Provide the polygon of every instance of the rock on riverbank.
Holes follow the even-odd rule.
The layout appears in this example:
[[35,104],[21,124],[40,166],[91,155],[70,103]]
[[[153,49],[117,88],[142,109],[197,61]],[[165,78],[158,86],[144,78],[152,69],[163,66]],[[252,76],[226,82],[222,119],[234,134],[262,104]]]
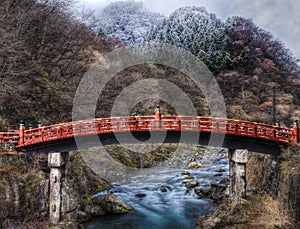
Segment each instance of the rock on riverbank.
[[[0,153],[0,221],[2,228],[15,228],[19,227],[24,228],[31,226],[43,225],[43,227],[48,227],[47,223],[49,216],[49,170],[47,167],[47,155],[39,154],[27,154],[10,151]],[[65,155],[66,164],[64,170],[62,181],[62,203],[61,208],[62,218],[62,224],[53,228],[75,228],[80,226],[77,222],[83,222],[90,219],[93,216],[97,216],[109,213],[123,213],[132,210],[132,207],[128,205],[118,198],[112,195],[92,199],[91,195],[110,188],[109,183],[91,170],[85,163],[79,152],[70,152],[68,156]]]
[[[54,228],[78,228],[81,222],[85,222],[93,217],[106,214],[123,213],[130,211],[132,207],[125,203],[114,195],[110,194],[93,198],[92,195],[110,188],[110,184],[102,177],[98,174],[105,174],[105,171],[112,172],[109,168],[113,165],[110,161],[115,160],[119,163],[133,169],[137,167],[168,166],[180,168],[187,168],[190,163],[199,165],[208,166],[219,160],[226,157],[226,152],[222,149],[208,149],[201,147],[196,147],[196,150],[192,150],[187,146],[179,149],[174,145],[169,144],[161,147],[150,153],[134,153],[117,146],[112,146],[107,149],[108,153],[107,161],[103,160],[103,155],[96,149],[81,154],[78,152],[72,152],[64,155],[66,163],[64,169],[62,181],[62,205],[61,209],[62,215],[62,223]],[[1,167],[0,172],[0,219],[2,222],[2,228],[11,228],[19,226],[43,224],[49,219],[49,169],[47,166],[47,155],[39,154],[25,154],[10,151],[0,154],[0,163]],[[197,190],[198,183],[194,180],[194,184],[188,184],[187,190],[194,191],[198,198],[211,198],[199,195],[202,190]],[[108,176],[120,180],[124,167],[115,167],[113,176]],[[103,163],[99,163],[96,157],[101,157]],[[98,169],[96,175],[94,168]],[[104,168],[98,166],[105,165]],[[201,183],[198,187],[202,187]]]
[[229,199],[224,199],[217,209],[212,215],[200,217],[197,221],[197,229],[232,228],[299,228],[299,207],[300,200],[299,196],[300,166],[299,148],[291,147],[284,150],[279,158],[275,158],[269,155],[265,155],[254,153],[248,154],[247,173],[247,197],[238,204]]

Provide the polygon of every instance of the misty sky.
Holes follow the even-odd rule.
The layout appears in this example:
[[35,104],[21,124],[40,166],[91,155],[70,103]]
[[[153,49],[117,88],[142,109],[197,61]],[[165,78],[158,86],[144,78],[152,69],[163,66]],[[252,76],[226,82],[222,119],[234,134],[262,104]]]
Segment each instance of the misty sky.
[[[216,14],[220,18],[224,20],[229,16],[235,15],[253,19],[254,23],[268,31],[270,31],[273,35],[284,43],[292,52],[296,58],[300,59],[300,0],[136,0],[144,2],[144,7],[152,11],[157,12],[165,15],[169,15],[173,11],[178,8],[184,6],[204,6],[209,11]],[[97,9],[101,9],[108,4],[117,0],[78,0],[80,4],[84,4],[86,8]]]

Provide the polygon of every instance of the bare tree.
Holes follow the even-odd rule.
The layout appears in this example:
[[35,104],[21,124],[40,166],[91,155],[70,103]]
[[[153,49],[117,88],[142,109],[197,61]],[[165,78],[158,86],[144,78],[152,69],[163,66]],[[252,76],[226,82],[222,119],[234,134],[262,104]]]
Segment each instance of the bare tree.
[[3,0],[0,6],[0,103],[0,116],[4,119],[8,119],[15,123],[20,119],[26,119],[30,122],[37,122],[40,118],[44,123],[65,121],[70,118],[73,95],[82,76],[92,61],[92,47],[94,44],[95,34],[83,24],[75,20],[70,10],[71,8],[69,1],[58,1],[54,0],[50,1],[18,0]]

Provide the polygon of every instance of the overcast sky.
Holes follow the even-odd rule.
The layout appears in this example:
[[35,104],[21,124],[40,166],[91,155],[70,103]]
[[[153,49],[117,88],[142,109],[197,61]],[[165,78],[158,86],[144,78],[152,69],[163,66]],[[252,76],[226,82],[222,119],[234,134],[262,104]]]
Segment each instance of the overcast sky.
[[[275,37],[279,39],[291,50],[295,57],[300,58],[300,0],[136,0],[143,2],[145,7],[150,10],[156,12],[166,15],[168,15],[177,8],[185,6],[204,6],[209,11],[216,14],[220,18],[224,20],[229,16],[235,15],[253,19],[254,23],[272,33]],[[82,6],[83,3],[87,8],[96,9],[100,9],[112,2],[117,0],[78,0]]]

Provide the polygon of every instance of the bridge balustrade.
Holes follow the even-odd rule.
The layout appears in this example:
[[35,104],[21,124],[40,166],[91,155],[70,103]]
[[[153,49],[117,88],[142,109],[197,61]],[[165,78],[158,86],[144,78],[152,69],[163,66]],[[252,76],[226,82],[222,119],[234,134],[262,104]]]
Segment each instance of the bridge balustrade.
[[180,126],[180,121],[175,119],[164,119],[162,122],[162,126],[163,126],[165,130],[170,131],[176,131],[180,130],[181,124]]
[[[42,135],[43,141],[46,142],[57,140],[61,139],[62,134],[62,130],[61,126],[53,125],[52,126],[48,126],[43,128]],[[25,136],[27,136],[28,130],[25,131]]]
[[230,119],[226,121],[226,133],[232,135],[238,135],[237,126],[237,122],[234,120]]
[[245,121],[237,121],[237,134],[240,136],[250,137],[255,138],[257,137],[256,132],[256,124],[254,123],[249,122]]
[[130,131],[130,127],[128,126],[130,126],[129,122],[125,119],[121,118],[122,119],[117,118],[119,119],[111,119],[110,124],[110,128],[111,128],[113,132],[123,132]]
[[286,144],[299,144],[297,134],[297,130],[293,129],[277,127],[271,125],[231,119],[221,118],[182,116],[162,116],[160,121],[154,116],[131,116],[129,117],[100,118],[93,120],[88,120],[57,124],[33,129],[25,130],[24,135],[24,145],[20,137],[21,136],[19,132],[0,132],[0,143],[9,142],[17,142],[19,139],[19,144],[17,147],[32,145],[40,143],[81,136],[97,134],[104,134],[116,132],[157,131],[187,131],[207,133],[223,133],[229,135],[234,135],[279,142]]
[[141,116],[136,118],[137,124],[137,130],[140,131],[149,131],[155,129],[155,117],[153,116]]
[[99,125],[99,131],[98,133],[100,134],[111,133],[113,132],[111,128],[111,119],[107,118],[103,118],[105,119],[99,119],[97,123],[99,123],[96,125]]
[[181,130],[184,131],[199,131],[199,123],[197,119],[197,117],[180,117],[181,126]]
[[227,131],[228,120],[223,118],[212,118],[211,123],[212,121],[211,129],[212,127],[212,132],[219,133],[224,133],[224,135]]
[[274,140],[275,138],[275,130],[273,126],[265,124],[266,125],[262,124],[257,124],[257,132],[256,137],[262,139],[270,140]]
[[276,141],[287,144],[291,144],[292,143],[294,139],[293,138],[293,131],[289,129],[277,128],[275,130],[275,135]]
[[74,136],[81,136],[90,135],[94,135],[98,134],[97,130],[97,126],[98,124],[96,120],[88,120],[84,121],[76,122],[74,126],[73,124],[73,132]]
[[151,126],[154,126],[154,122],[152,123],[151,121],[138,119],[137,121],[138,123],[137,122],[137,127],[138,131],[149,131],[151,130]]
[[129,124],[129,129],[131,132],[135,132],[138,131],[138,125],[139,123],[137,118],[135,117],[129,117],[129,119],[128,126]]
[[198,119],[198,120],[200,132],[209,133],[211,132],[212,128],[212,119],[208,117],[200,117],[196,119]]
[[19,138],[19,132],[0,132],[0,143],[10,142],[9,143],[17,142]]
[[35,128],[37,129],[31,129],[26,131],[25,139],[25,143],[29,145],[32,144],[37,144],[43,141],[42,135],[43,135],[40,128]]
[[62,130],[61,134],[62,138],[70,138],[74,136],[73,129],[73,124],[71,123],[66,123],[62,125]]

